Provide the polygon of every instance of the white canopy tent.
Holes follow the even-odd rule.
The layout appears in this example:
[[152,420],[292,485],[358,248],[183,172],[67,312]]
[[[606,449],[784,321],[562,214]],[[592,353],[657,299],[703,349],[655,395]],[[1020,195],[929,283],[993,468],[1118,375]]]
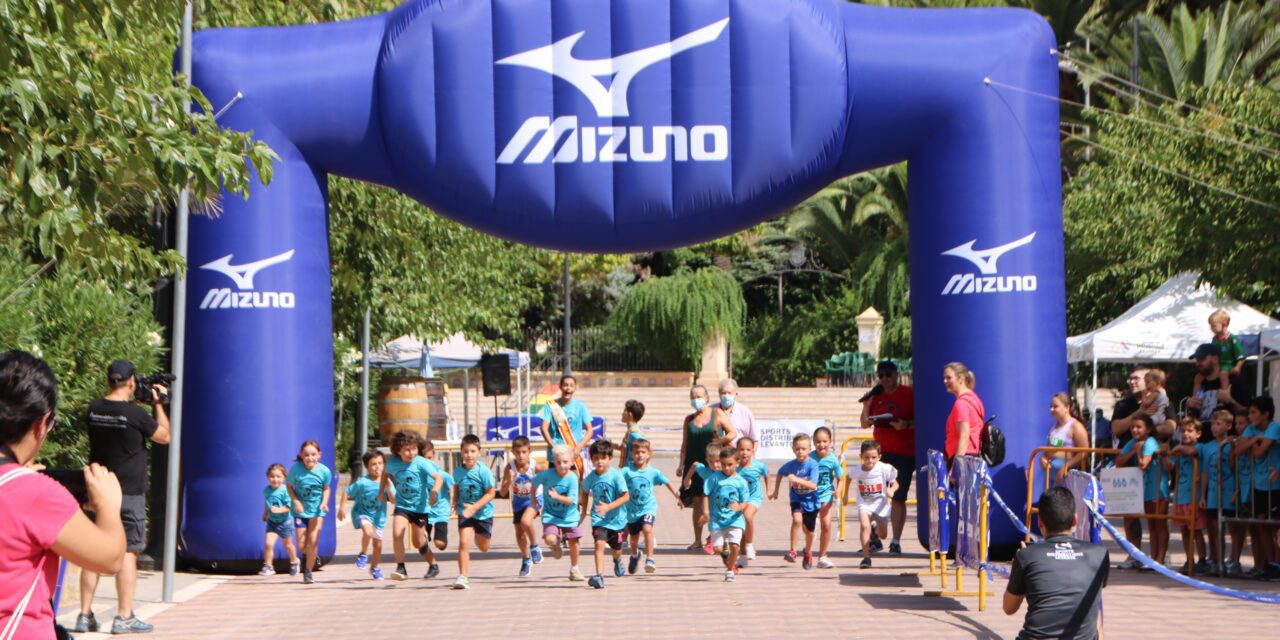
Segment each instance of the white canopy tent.
[[1067,338],[1068,363],[1090,362],[1094,365],[1092,385],[1089,393],[1091,438],[1096,436],[1096,413],[1097,363],[1102,362],[1144,363],[1188,360],[1198,345],[1212,340],[1206,319],[1216,310],[1222,309],[1230,315],[1230,331],[1236,335],[1272,334],[1276,344],[1280,347],[1280,322],[1238,301],[1220,294],[1208,283],[1198,284],[1199,274],[1195,272],[1184,272],[1173,277],[1121,315],[1097,330]]

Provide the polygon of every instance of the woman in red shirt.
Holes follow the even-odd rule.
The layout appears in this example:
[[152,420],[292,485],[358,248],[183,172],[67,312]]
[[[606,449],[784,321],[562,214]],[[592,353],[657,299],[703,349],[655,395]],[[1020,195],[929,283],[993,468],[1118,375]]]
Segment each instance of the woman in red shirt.
[[963,363],[951,362],[944,367],[944,384],[948,392],[957,397],[947,419],[945,451],[949,463],[956,455],[979,455],[981,431],[984,423],[985,408],[981,400],[973,390],[976,381],[974,376]]
[[89,504],[97,511],[97,522],[89,521],[69,491],[49,477],[35,472],[30,467],[56,422],[57,380],[46,363],[25,352],[11,351],[0,354],[0,640],[15,638],[39,640],[55,639],[54,618],[51,602],[61,556],[89,571],[113,574],[121,568],[126,543],[121,518],[121,488],[115,475],[96,463],[83,468]]

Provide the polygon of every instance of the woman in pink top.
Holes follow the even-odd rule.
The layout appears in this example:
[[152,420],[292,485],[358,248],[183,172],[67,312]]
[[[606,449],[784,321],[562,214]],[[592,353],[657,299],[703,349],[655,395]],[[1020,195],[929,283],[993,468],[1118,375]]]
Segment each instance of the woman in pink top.
[[96,524],[85,516],[68,490],[49,477],[33,471],[33,461],[56,422],[57,380],[46,363],[25,352],[11,351],[0,354],[0,640],[23,639],[45,640],[55,638],[54,619],[51,602],[61,556],[89,571],[113,573],[120,569],[125,551],[125,536],[120,517],[121,489],[116,476],[95,463],[83,469],[89,504],[98,512]]
[[944,366],[944,384],[948,392],[956,396],[956,400],[947,419],[946,432],[945,452],[949,462],[958,455],[979,455],[981,431],[984,423],[985,409],[981,400],[973,390],[975,383],[974,376],[963,363],[953,362]]

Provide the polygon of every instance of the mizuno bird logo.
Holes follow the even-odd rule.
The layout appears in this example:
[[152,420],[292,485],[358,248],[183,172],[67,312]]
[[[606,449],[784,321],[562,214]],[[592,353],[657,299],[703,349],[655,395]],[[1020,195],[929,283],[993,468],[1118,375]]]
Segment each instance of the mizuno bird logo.
[[1015,248],[1026,245],[1032,241],[1036,234],[1034,232],[1022,238],[1003,245],[983,250],[973,250],[977,239],[943,252],[942,255],[948,255],[966,259],[976,265],[982,274],[987,275],[997,274],[997,261],[1002,255]]
[[[600,117],[629,117],[627,91],[632,80],[644,69],[688,49],[715,41],[730,21],[728,17],[667,42],[608,59],[583,60],[574,57],[571,50],[584,35],[584,30],[548,45],[500,59],[494,64],[522,66],[542,71],[560,78],[575,86],[591,103]],[[613,77],[608,89],[598,78]]]
[[233,253],[201,266],[200,268],[215,271],[223,274],[232,279],[238,288],[242,290],[254,290],[254,276],[264,268],[288,261],[294,255],[294,250],[290,250],[281,254],[253,262],[240,265],[232,265],[230,262],[233,257]]

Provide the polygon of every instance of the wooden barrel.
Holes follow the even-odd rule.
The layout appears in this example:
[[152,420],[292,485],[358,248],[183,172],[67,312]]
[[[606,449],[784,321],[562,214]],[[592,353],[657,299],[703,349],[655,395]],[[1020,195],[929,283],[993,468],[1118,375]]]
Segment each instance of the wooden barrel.
[[435,378],[385,376],[380,380],[377,406],[379,436],[382,443],[388,446],[395,433],[404,430],[414,430],[432,440],[446,440],[448,414],[447,410],[446,387],[441,379]]

